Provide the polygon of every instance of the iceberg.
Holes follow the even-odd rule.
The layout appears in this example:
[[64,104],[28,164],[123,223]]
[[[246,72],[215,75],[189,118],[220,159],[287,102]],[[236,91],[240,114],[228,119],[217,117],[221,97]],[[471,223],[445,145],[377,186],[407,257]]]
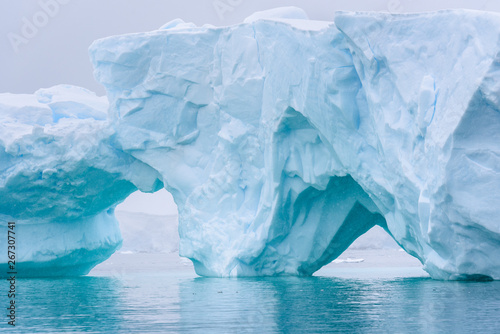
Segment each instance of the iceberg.
[[79,275],[88,273],[92,267],[108,258],[121,244],[122,240],[117,220],[114,215],[114,206],[137,189],[132,182],[140,177],[140,185],[152,187],[144,191],[153,191],[163,186],[150,168],[112,146],[114,131],[106,119],[108,103],[106,98],[100,98],[83,88],[61,85],[47,89],[42,89],[33,94],[0,94],[0,235],[0,249],[6,250],[2,254],[2,275],[6,275],[8,231],[8,222],[15,222],[14,236],[16,270],[19,276],[50,276]]
[[[458,10],[416,14],[357,13],[337,12],[333,22],[312,21],[299,9],[288,8],[254,14],[242,24],[227,27],[197,26],[176,19],[156,31],[104,38],[93,43],[89,50],[97,80],[105,87],[109,105],[86,93],[74,93],[78,88],[51,88],[61,94],[38,92],[19,106],[12,95],[0,95],[0,106],[11,135],[2,135],[0,190],[8,199],[0,211],[8,219],[26,220],[26,231],[47,220],[46,232],[54,224],[72,225],[74,238],[61,248],[61,240],[33,242],[31,261],[40,262],[39,257],[55,248],[54,260],[96,249],[92,264],[104,259],[117,248],[120,239],[112,208],[137,189],[152,192],[164,187],[172,194],[179,210],[180,255],[191,259],[199,276],[310,275],[335,259],[359,237],[376,225],[381,227],[407,252],[418,259],[433,278],[449,280],[500,280],[500,181],[500,16],[492,13]],[[82,254],[74,263],[86,263]]]

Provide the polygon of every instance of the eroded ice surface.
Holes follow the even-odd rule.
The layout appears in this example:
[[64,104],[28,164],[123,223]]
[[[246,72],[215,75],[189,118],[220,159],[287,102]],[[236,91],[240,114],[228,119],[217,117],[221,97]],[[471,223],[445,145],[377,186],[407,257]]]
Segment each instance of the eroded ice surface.
[[[193,260],[197,273],[212,276],[273,275],[308,275],[335,259],[359,236],[375,225],[383,226],[406,251],[420,260],[432,277],[440,279],[500,279],[500,146],[499,53],[500,15],[462,10],[406,15],[370,13],[337,13],[334,22],[307,21],[302,11],[289,8],[255,15],[242,24],[223,28],[193,26],[178,19],[156,31],[112,37],[96,41],[89,49],[97,80],[105,86],[110,104],[107,121],[99,121],[100,113],[83,112],[84,119],[67,110],[35,113],[42,123],[45,116],[60,125],[59,115],[72,124],[105,123],[88,148],[93,154],[78,155],[71,167],[80,161],[113,178],[106,182],[108,193],[97,189],[95,195],[107,204],[90,208],[78,201],[82,214],[104,212],[136,188],[151,192],[163,185],[172,193],[179,209],[180,254]],[[37,160],[27,172],[33,179],[40,169]],[[63,180],[76,179],[85,172],[73,174],[73,166]],[[17,154],[5,146],[5,162]],[[51,183],[56,195],[61,196],[59,184]],[[87,190],[86,176],[80,186]],[[118,191],[111,186],[122,181]],[[9,178],[18,174],[4,171]],[[27,106],[39,103],[28,99]]]
[[23,276],[41,276],[83,274],[88,272],[92,267],[108,258],[121,244],[121,234],[113,212],[115,205],[137,189],[133,183],[138,179],[146,191],[156,190],[162,184],[154,176],[154,171],[114,147],[113,140],[114,131],[106,119],[108,104],[106,98],[100,98],[85,89],[72,86],[62,85],[47,89],[42,89],[33,94],[0,94],[0,235],[0,248],[5,250],[1,255],[2,263],[7,263],[7,222],[15,221],[17,273]]
[[423,14],[397,15],[366,13],[337,13],[334,23],[281,18],[276,13],[260,14],[241,25],[223,28],[208,27],[160,31],[107,38],[94,43],[90,51],[97,79],[106,87],[111,104],[110,114],[115,122],[122,149],[160,172],[179,207],[181,254],[194,260],[198,274],[219,276],[244,275],[310,274],[339,255],[355,238],[377,223],[387,229],[406,251],[420,259],[433,278],[464,279],[481,275],[500,279],[500,237],[499,206],[499,129],[497,62],[500,17],[495,14],[457,10]]

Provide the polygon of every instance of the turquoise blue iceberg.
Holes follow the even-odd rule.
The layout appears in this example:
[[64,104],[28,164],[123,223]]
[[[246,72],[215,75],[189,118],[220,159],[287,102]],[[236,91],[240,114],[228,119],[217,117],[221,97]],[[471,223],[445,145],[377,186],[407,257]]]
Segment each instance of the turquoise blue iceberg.
[[[383,227],[405,251],[419,259],[433,278],[451,280],[500,279],[500,116],[500,15],[491,13],[460,10],[417,14],[337,13],[333,22],[310,21],[300,9],[290,8],[255,14],[241,24],[229,27],[197,26],[176,20],[155,31],[110,37],[95,41],[89,49],[97,80],[106,88],[108,103],[92,110],[67,103],[57,109],[47,102],[43,121],[21,116],[15,123],[25,131],[0,132],[0,163],[1,227],[13,218],[27,230],[43,221],[48,230],[55,223],[74,227],[67,234],[76,237],[60,248],[61,240],[34,239],[24,261],[65,267],[69,262],[56,263],[72,252],[95,250],[92,256],[75,256],[73,266],[83,264],[88,268],[108,257],[118,246],[120,238],[112,209],[136,189],[150,193],[164,187],[172,194],[179,210],[180,255],[191,259],[200,276],[310,275],[339,256],[355,239],[376,225]],[[0,111],[9,114],[5,101],[14,97],[0,94]],[[89,101],[102,101],[82,91],[68,99],[76,102],[83,93]],[[53,88],[63,97],[79,88]],[[26,115],[32,109],[19,104],[15,115]],[[41,249],[54,251],[50,260],[43,258]],[[76,238],[91,230],[93,238]],[[13,127],[12,123],[2,121],[1,127]]]

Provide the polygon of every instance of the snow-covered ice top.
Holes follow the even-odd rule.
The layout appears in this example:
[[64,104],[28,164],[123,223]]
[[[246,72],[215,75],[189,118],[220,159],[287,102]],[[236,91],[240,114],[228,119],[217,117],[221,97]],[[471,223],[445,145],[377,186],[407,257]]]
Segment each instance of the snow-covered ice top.
[[[102,168],[117,168],[116,178],[129,181],[134,187],[150,192],[161,183],[172,193],[179,209],[180,253],[193,260],[198,274],[216,276],[273,275],[309,275],[340,255],[355,239],[375,225],[381,226],[409,253],[419,259],[434,279],[500,279],[500,205],[500,140],[499,59],[500,15],[462,10],[402,15],[374,13],[337,13],[334,22],[308,21],[301,10],[291,8],[256,14],[242,24],[228,27],[199,27],[179,21],[170,22],[157,31],[110,37],[95,42],[89,49],[97,80],[106,87],[109,102],[107,146],[124,159],[107,161]],[[122,172],[129,160],[141,166],[133,173]],[[105,148],[100,155],[110,159]]]

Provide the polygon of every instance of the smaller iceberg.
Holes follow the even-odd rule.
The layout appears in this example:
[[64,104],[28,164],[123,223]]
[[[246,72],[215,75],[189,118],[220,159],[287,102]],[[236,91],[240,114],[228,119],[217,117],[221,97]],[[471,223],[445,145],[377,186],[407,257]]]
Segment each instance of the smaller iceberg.
[[[50,276],[79,275],[88,273],[92,267],[108,258],[121,244],[122,240],[117,220],[114,215],[114,207],[138,188],[130,181],[138,178],[133,175],[141,175],[141,184],[148,184],[148,175],[156,175],[149,168],[114,147],[112,128],[107,120],[107,100],[79,87],[61,85],[46,89],[42,89],[33,94],[0,94],[0,236],[1,257],[0,275],[7,273],[7,238],[8,222],[14,222],[16,269],[19,276]],[[144,190],[155,190],[162,185],[154,176]]]

